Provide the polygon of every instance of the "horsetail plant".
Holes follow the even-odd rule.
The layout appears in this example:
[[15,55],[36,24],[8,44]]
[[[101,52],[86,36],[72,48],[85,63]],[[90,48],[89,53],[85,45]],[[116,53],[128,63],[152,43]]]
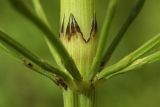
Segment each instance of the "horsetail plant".
[[45,14],[41,5],[40,0],[33,0],[33,9],[27,5],[23,0],[9,0],[14,9],[30,21],[44,34],[44,38],[52,54],[53,60],[57,63],[54,65],[49,63],[35,54],[31,52],[15,40],[11,38],[11,36],[4,31],[0,29],[0,46],[7,53],[12,55],[26,66],[31,69],[51,79],[55,83],[60,86],[63,92],[64,107],[95,107],[95,89],[97,85],[98,81],[102,81],[110,78],[118,74],[125,73],[142,66],[160,60],[160,51],[154,52],[154,53],[144,57],[147,53],[156,48],[160,46],[160,34],[158,34],[147,42],[145,43],[139,48],[123,58],[123,59],[112,65],[108,66],[107,64],[111,57],[114,51],[123,37],[125,33],[136,17],[140,12],[144,4],[145,0],[135,0],[135,3],[120,30],[115,37],[106,51],[105,46],[107,41],[110,28],[112,24],[112,20],[116,12],[116,8],[118,4],[118,0],[109,0],[108,7],[105,17],[103,25],[99,35],[98,36],[97,29],[97,25],[95,7],[95,0],[60,0],[61,9],[60,12],[60,27],[59,38],[56,33],[52,30]]

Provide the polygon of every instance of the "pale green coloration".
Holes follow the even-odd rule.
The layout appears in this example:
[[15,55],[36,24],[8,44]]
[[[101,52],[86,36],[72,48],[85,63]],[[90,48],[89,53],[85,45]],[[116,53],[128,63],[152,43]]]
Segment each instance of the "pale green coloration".
[[126,72],[131,70],[136,69],[143,66],[143,65],[153,63],[160,60],[160,51],[159,51],[157,52],[156,52],[146,57],[142,58],[139,59],[134,61],[135,62],[131,62],[133,63],[131,64],[126,68],[119,72]]
[[28,50],[20,44],[8,36],[8,34],[7,34],[1,30],[0,31],[0,46],[9,54],[13,55],[17,60],[21,62],[26,66],[31,69],[35,70],[37,72],[46,76],[51,79],[55,82],[56,82],[55,79],[55,75],[59,76],[65,79],[66,81],[70,82],[72,81],[68,78],[70,77],[58,68],[58,66],[53,66],[49,64],[42,59],[37,56]]
[[137,60],[136,60],[130,64],[130,65],[123,69],[119,71],[109,75],[106,77],[104,78],[107,79],[108,79],[119,74],[125,73],[130,71],[133,70],[140,68],[145,65],[152,63],[153,63],[160,60],[160,51],[159,51],[155,53],[143,58],[141,58]]
[[65,67],[72,76],[78,83],[78,81],[80,82],[82,78],[73,60],[68,53],[60,41],[57,37],[48,26],[44,21],[43,21],[36,15],[31,11],[29,7],[25,4],[23,0],[10,0],[15,9],[27,18],[36,25],[36,27],[40,29],[45,35],[55,48],[55,49],[59,56],[61,56],[61,58],[63,62]]
[[[109,31],[116,8],[118,0],[109,0],[109,3],[103,26],[98,41],[98,37],[96,29],[95,3],[95,0],[60,0],[61,6],[60,20],[61,26],[60,38],[57,38],[56,34],[52,30],[50,26],[44,11],[41,5],[40,0],[33,0],[34,8],[36,12],[32,12],[30,8],[25,4],[23,0],[9,0],[15,9],[27,18],[39,28],[44,34],[45,38],[53,56],[53,60],[56,60],[57,64],[55,65],[51,65],[35,55],[2,31],[0,31],[0,46],[8,53],[12,55],[26,66],[39,73],[53,80],[56,84],[61,86],[63,89],[63,93],[64,107],[94,107],[96,102],[95,99],[95,93],[96,83],[102,80],[108,79],[116,75],[130,71],[140,67],[146,64],[152,63],[160,60],[160,50],[154,53],[144,57],[148,52],[160,46],[160,34],[159,34],[151,39],[139,48],[128,55],[118,62],[110,66],[104,67],[106,68],[101,68],[101,64],[103,61],[107,62],[109,60],[103,60],[104,54],[108,52],[104,52],[106,43],[108,36]],[[137,0],[129,15],[127,19],[113,41],[109,47],[108,51],[112,53],[115,49],[126,31],[140,11],[141,10],[145,0]],[[60,60],[64,61],[62,64]]]
[[95,94],[95,89],[88,89],[90,90],[86,90],[83,92],[78,92],[70,90],[64,91],[63,92],[64,107],[96,107]]
[[[47,18],[43,9],[41,5],[40,0],[33,0],[33,4],[36,12],[39,17],[40,18],[50,27],[49,23],[48,22]],[[58,63],[60,63],[60,59],[59,59],[54,47],[46,37],[45,38],[45,39],[51,52],[53,57],[56,61]]]
[[160,45],[160,34],[157,35],[153,38],[147,42],[139,48],[133,52],[129,55],[124,58],[117,63],[108,67],[104,68],[98,75],[98,78],[105,78],[109,76],[114,74],[115,73],[122,72],[120,71],[126,68],[136,60],[138,60],[138,58],[144,55],[148,52],[155,48],[155,47]]
[[106,12],[104,23],[102,27],[102,29],[100,35],[99,41],[98,43],[98,47],[95,58],[94,58],[91,69],[91,73],[90,71],[89,73],[86,77],[85,79],[90,80],[92,80],[96,74],[99,69],[99,65],[100,66],[103,55],[103,51],[104,51],[107,38],[108,37],[109,29],[110,28],[113,17],[114,16],[117,5],[118,0],[109,0],[109,4]]
[[[41,5],[40,0],[33,0],[33,4],[36,12],[39,17],[40,18],[50,27],[49,23],[46,16],[44,11]],[[52,55],[56,62],[59,66],[63,67],[61,63],[61,61],[56,51],[54,46],[53,46],[51,42],[50,44],[50,41],[45,37],[46,42],[52,54]]]
[[[62,42],[74,60],[83,78],[84,77],[89,73],[92,62],[95,55],[95,53],[97,45],[98,38],[97,37],[96,25],[94,26],[92,25],[96,24],[95,4],[95,0],[61,0],[60,4],[61,4],[60,20],[61,26],[61,33],[60,38]],[[79,91],[67,90],[63,90],[63,93],[64,107],[94,107],[95,105],[95,99],[94,94],[95,96],[95,91],[94,87],[90,86],[90,82],[88,85],[88,81],[83,80],[86,82],[79,84]],[[73,25],[77,26],[72,29],[71,28],[71,27],[72,21],[74,21]],[[73,29],[77,29],[75,30],[77,31],[72,34],[66,32],[72,32]],[[69,29],[71,30],[67,31],[68,25],[70,27]],[[79,27],[79,30],[76,28]],[[70,37],[70,39],[67,38]]]
[[62,26],[63,20],[64,18],[64,29],[66,29],[67,25],[68,24],[70,15],[73,14],[78,24],[79,25],[85,39],[86,40],[88,40],[90,36],[90,35],[92,20],[94,20],[96,14],[95,13],[95,0],[60,0],[60,12],[61,10],[60,15],[60,22]]
[[107,50],[104,51],[103,60],[102,58],[101,66],[104,67],[107,63],[108,61],[109,63],[110,58],[111,58],[114,51],[120,42],[123,38],[126,32],[129,28],[130,26],[134,21],[139,13],[140,13],[145,2],[145,0],[136,0],[135,4],[134,5],[130,11],[130,12],[125,21],[120,29],[120,30],[116,35],[111,43],[107,49]]
[[[93,28],[97,25],[94,26],[92,25],[96,24],[95,4],[95,0],[61,0],[60,4],[61,4],[60,20],[61,26],[61,34],[60,38],[62,42],[74,60],[82,76],[83,77],[88,74],[89,71],[95,54],[98,39],[96,34],[97,34],[96,28]],[[67,28],[70,23],[71,25],[73,20],[74,21],[73,23],[77,31],[73,34],[67,34],[67,32],[72,32],[70,28],[70,31],[67,31]],[[78,31],[77,27],[78,25],[79,29]],[[73,25],[69,26],[70,27]]]

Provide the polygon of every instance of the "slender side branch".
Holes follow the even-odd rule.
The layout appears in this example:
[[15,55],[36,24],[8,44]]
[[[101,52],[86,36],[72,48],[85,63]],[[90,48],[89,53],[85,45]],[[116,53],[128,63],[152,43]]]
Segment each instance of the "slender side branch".
[[145,2],[145,0],[137,0],[137,1],[131,10],[126,20],[122,26],[120,30],[116,35],[109,47],[104,53],[103,59],[101,63],[102,68],[104,66],[105,66],[110,59],[113,53],[124,36],[126,32],[129,28],[132,23],[133,23],[135,19],[142,9],[143,6]]
[[[50,26],[50,25],[47,18],[45,13],[41,5],[40,0],[33,0],[33,4],[36,12],[40,19],[44,21],[44,24],[45,22],[48,26],[49,28]],[[53,59],[59,64],[60,63],[60,59],[58,58],[57,53],[54,46],[53,46],[51,42],[50,44],[50,42],[46,37],[45,35],[45,40],[49,48],[51,53],[52,53]]]
[[106,77],[105,79],[108,79],[114,76],[128,72],[136,69],[140,68],[145,65],[156,62],[156,61],[160,61],[160,51],[159,51],[157,52],[156,52],[146,57],[138,59],[131,63],[128,67],[124,69],[119,71],[120,72],[113,73],[113,74]]
[[105,68],[98,74],[98,78],[106,78],[111,75],[117,73],[122,70],[128,67],[132,63],[139,58],[145,54],[150,51],[157,46],[159,46],[160,44],[160,34],[157,35],[143,45],[139,48],[124,58],[117,63],[108,67]]
[[55,48],[55,49],[61,58],[64,65],[67,70],[72,76],[76,81],[81,81],[82,79],[82,78],[73,60],[70,56],[68,52],[66,50],[62,43],[60,41],[48,26],[48,25],[45,24],[39,17],[34,14],[24,2],[24,0],[10,0],[10,1],[12,5],[16,10],[27,18],[36,25],[36,27],[40,29],[45,35]]
[[[52,75],[54,77],[56,75],[63,78],[65,81],[70,82],[71,82],[71,81],[70,77],[58,68],[54,66],[52,66],[46,62],[42,59],[41,59],[35,55],[31,52],[16,41],[10,37],[6,33],[1,30],[0,31],[0,46],[2,46],[5,50],[7,52],[10,54],[14,55],[19,60],[25,65],[29,68],[38,72],[50,78],[51,78]],[[53,81],[53,78],[52,79]]]
[[98,69],[99,69],[100,63],[102,59],[103,52],[105,48],[106,41],[108,37],[109,30],[111,25],[112,20],[114,16],[117,5],[118,0],[109,0],[109,3],[106,13],[103,26],[102,25],[102,29],[101,31],[99,40],[98,45],[98,46],[95,58],[94,58],[91,68],[91,72],[89,72],[87,79],[91,80],[92,79],[93,79],[96,74]]

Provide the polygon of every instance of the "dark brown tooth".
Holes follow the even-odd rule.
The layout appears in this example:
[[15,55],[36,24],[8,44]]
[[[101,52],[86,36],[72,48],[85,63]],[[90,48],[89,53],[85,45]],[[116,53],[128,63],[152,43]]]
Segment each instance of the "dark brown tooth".
[[92,35],[94,31],[95,22],[93,18],[92,20],[91,28],[90,35]]
[[69,17],[69,21],[67,25],[66,32],[66,36],[68,36],[68,40],[70,40],[71,36],[71,27],[70,23],[70,19]]
[[80,28],[74,16],[73,17],[73,18],[75,25],[76,32],[81,34],[83,37],[83,33],[82,33]]
[[95,16],[95,30],[96,34],[98,30],[97,20]]
[[72,16],[71,27],[71,35],[75,36],[74,35],[76,34],[76,29],[74,23],[74,18]]
[[97,32],[97,21],[95,16],[92,21],[91,29],[90,36],[94,36]]
[[61,33],[64,34],[64,23],[65,17],[64,15],[63,20],[61,27]]
[[[76,32],[77,33],[81,34],[81,36],[85,43],[89,42],[91,37],[95,35],[97,31],[97,25],[96,16],[94,15],[91,26],[90,37],[86,40],[84,37],[79,25],[78,24],[73,14],[70,14],[68,23],[66,29],[65,35],[68,40],[69,41],[70,41],[72,36],[75,36]],[[65,18],[63,18],[63,20],[61,28],[61,32],[63,35],[64,31],[64,22]]]

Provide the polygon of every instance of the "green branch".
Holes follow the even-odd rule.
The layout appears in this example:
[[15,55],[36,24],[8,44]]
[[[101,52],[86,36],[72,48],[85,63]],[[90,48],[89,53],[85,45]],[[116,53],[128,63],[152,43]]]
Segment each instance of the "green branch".
[[156,52],[155,53],[143,58],[138,59],[133,62],[127,67],[124,69],[112,74],[112,75],[107,76],[105,79],[108,79],[114,76],[128,72],[132,70],[133,70],[143,67],[145,65],[156,62],[156,61],[160,61],[160,51]]
[[1,30],[0,31],[0,46],[8,53],[12,55],[17,59],[23,63],[24,65],[33,70],[48,77],[54,81],[55,81],[55,75],[56,75],[63,78],[66,81],[70,83],[71,81],[70,77],[58,68],[56,66],[52,66],[46,62],[42,59],[41,59],[28,50],[16,41],[10,37],[6,33]]
[[[47,24],[49,28],[50,26],[50,25],[44,11],[41,5],[40,0],[33,0],[33,4],[36,12],[40,19],[44,21],[45,24],[46,22],[46,26]],[[54,46],[53,46],[51,42],[50,44],[50,42],[45,36],[45,40],[49,48],[51,53],[52,53],[53,58],[60,66],[59,62],[60,64],[60,58],[58,56]]]
[[102,67],[106,65],[106,64],[110,59],[113,53],[124,36],[129,27],[133,22],[142,9],[143,6],[145,2],[145,0],[137,0],[137,1],[131,10],[126,20],[122,26],[120,30],[115,37],[109,47],[104,53],[103,59],[101,63],[101,65]]
[[160,46],[160,34],[157,35],[151,39],[139,48],[124,58],[117,63],[108,67],[104,68],[98,75],[98,78],[105,78],[109,77],[109,76],[119,72],[120,71],[126,68],[135,61],[139,59],[137,58],[139,58],[144,55],[148,52],[150,51],[157,46]]
[[106,13],[104,20],[104,21],[101,32],[100,31],[100,36],[98,44],[98,46],[95,58],[94,58],[91,69],[91,72],[88,73],[90,74],[86,76],[89,76],[86,78],[90,80],[93,79],[97,72],[99,68],[101,60],[102,60],[103,52],[105,48],[106,40],[108,39],[108,35],[112,20],[114,16],[117,5],[118,0],[109,0],[109,3]]
[[55,49],[60,57],[61,57],[62,61],[63,62],[65,67],[67,70],[72,76],[76,81],[81,81],[82,79],[80,74],[73,60],[68,53],[63,45],[60,41],[48,26],[49,25],[47,25],[37,16],[36,16],[24,2],[24,0],[10,0],[10,1],[12,5],[16,10],[27,18],[36,25],[36,27],[40,29],[45,35],[50,42],[55,48]]

